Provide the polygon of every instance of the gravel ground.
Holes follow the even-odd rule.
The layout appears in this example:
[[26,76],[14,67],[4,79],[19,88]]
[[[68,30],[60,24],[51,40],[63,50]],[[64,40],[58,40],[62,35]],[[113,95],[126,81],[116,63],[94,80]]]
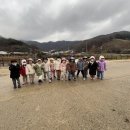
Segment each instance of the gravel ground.
[[12,84],[9,78],[8,70],[5,67],[4,69],[0,68],[0,130],[130,130],[130,61],[108,61],[108,70],[105,75],[104,81],[98,80],[91,81],[90,79],[83,81],[80,77],[77,81],[68,82],[70,81],[55,81],[50,84],[46,82],[41,85],[26,86],[21,89],[13,90]]

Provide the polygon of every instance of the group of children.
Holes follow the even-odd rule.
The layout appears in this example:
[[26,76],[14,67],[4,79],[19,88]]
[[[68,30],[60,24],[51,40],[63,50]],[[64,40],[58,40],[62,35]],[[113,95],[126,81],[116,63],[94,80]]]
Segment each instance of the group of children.
[[30,83],[30,84],[34,84],[35,74],[37,75],[38,79],[38,83],[42,83],[43,81],[48,80],[50,84],[54,79],[61,80],[67,80],[71,81],[72,80],[76,81],[76,80],[79,76],[80,72],[82,74],[83,80],[86,80],[88,76],[88,71],[90,76],[90,77],[93,81],[94,80],[96,75],[97,75],[97,79],[99,79],[103,80],[104,76],[104,71],[106,71],[106,64],[104,56],[100,56],[98,61],[97,62],[94,56],[92,56],[89,58],[87,57],[79,58],[77,62],[76,61],[74,57],[70,57],[69,59],[63,58],[58,58],[55,60],[52,58],[50,58],[38,59],[36,63],[34,64],[32,57],[27,60],[23,59],[21,62],[21,65],[18,64],[16,60],[12,60],[10,66],[9,65],[10,74],[10,78],[12,78],[14,89],[19,88],[21,88],[20,80],[20,76],[22,76],[23,80],[23,85],[29,84],[28,83],[28,78]]

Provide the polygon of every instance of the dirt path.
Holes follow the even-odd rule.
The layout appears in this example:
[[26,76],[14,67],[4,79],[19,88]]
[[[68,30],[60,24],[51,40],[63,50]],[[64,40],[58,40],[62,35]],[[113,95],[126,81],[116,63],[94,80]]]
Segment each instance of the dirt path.
[[[108,70],[105,76],[107,77],[102,81],[98,80],[92,81],[89,78],[86,82],[79,78],[76,82],[55,81],[51,84],[47,83],[43,83],[43,85],[37,86],[39,85],[24,87],[21,89],[14,91],[11,82],[9,78],[8,80],[7,69],[4,76],[0,76],[0,130],[130,130],[130,61],[112,61],[108,63]],[[3,72],[0,70],[1,74]]]

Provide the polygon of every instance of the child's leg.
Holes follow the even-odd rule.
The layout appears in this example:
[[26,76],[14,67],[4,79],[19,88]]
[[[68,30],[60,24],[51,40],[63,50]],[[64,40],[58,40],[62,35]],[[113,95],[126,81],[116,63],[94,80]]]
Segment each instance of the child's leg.
[[84,70],[84,78],[87,79],[88,70]]
[[46,79],[48,79],[49,81],[50,77],[49,72],[50,71],[46,72]]
[[17,88],[16,83],[16,79],[14,77],[12,80],[14,87],[15,90]]
[[83,77],[84,81],[87,77],[86,74],[87,76],[86,72],[88,71],[84,70],[83,71]]
[[44,80],[48,79],[47,78],[47,71],[46,73],[44,70],[43,75]]
[[100,72],[101,76],[101,80],[103,80],[104,76],[104,72]]
[[68,80],[71,80],[71,72],[68,72]]
[[25,82],[27,85],[28,81],[28,76],[26,74],[25,78]]
[[32,74],[32,82],[34,85],[34,82],[35,74]]
[[23,75],[23,84],[22,85],[26,84],[25,83],[25,77]]
[[101,78],[100,77],[100,71],[97,71],[97,79]]
[[16,79],[18,84],[18,88],[21,88],[20,79],[18,78]]
[[93,80],[95,77],[95,75],[90,75],[91,79]]
[[82,76],[84,79],[84,70],[81,70]]
[[43,75],[39,75],[41,76],[38,76],[38,82],[41,83],[43,79]]
[[64,73],[65,72],[61,71],[61,80],[65,79],[64,78]]
[[78,70],[77,73],[77,78],[79,76],[80,70]]
[[59,81],[61,77],[61,70],[59,70],[59,76],[58,74],[59,77]]
[[56,71],[54,69],[53,73],[53,77],[56,78]]
[[30,74],[29,77],[31,85],[32,84],[34,83],[34,74]]
[[59,79],[59,70],[56,70],[56,75],[58,81]]
[[52,71],[51,73],[52,81],[56,76],[55,75],[55,71]]
[[75,73],[76,72],[71,72],[71,74],[74,80],[76,80]]
[[29,74],[29,78],[31,84],[32,82],[32,74]]
[[63,73],[63,77],[66,81],[66,71],[64,71]]
[[48,77],[50,84],[52,81],[52,72],[50,70],[48,73]]

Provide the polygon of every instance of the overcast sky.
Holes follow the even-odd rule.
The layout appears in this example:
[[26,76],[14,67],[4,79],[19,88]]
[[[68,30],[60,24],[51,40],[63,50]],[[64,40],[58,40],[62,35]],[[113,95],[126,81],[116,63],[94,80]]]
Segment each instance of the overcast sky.
[[8,37],[25,40],[32,40],[45,41],[68,40],[81,40],[93,37],[101,34],[105,34],[117,31],[125,30],[130,31],[130,0],[0,0],[0,35],[4,37]]

